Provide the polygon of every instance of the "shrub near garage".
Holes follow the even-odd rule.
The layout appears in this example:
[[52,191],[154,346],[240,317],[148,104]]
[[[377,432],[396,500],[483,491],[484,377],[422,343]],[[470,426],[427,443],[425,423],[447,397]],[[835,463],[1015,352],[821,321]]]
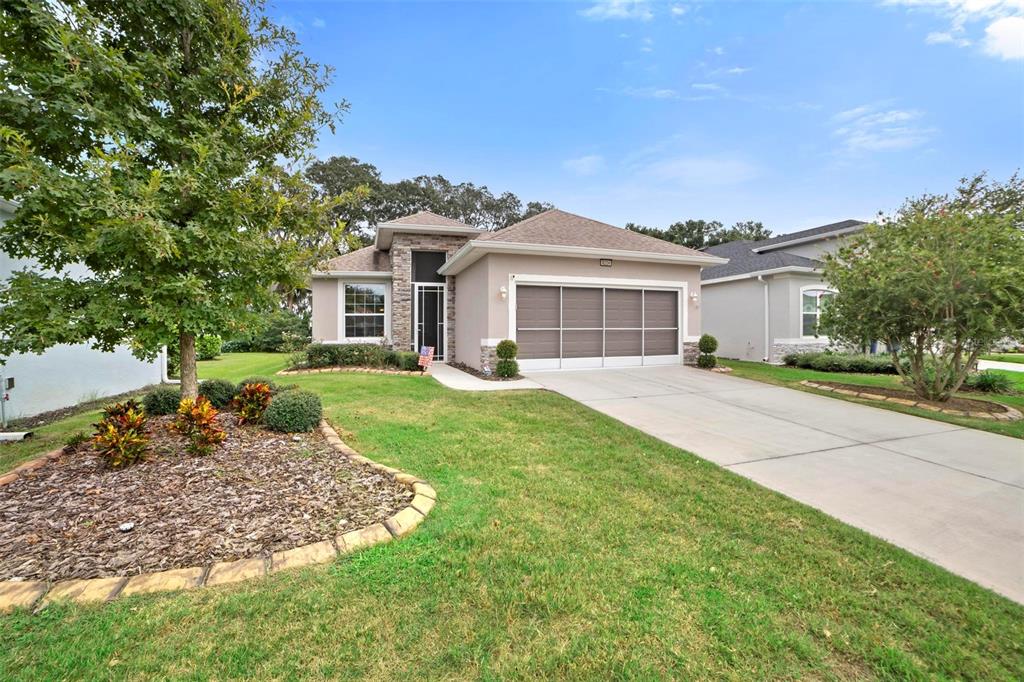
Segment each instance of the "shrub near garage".
[[278,395],[271,402],[264,415],[264,423],[267,428],[276,431],[290,433],[311,431],[319,424],[322,418],[322,406],[320,398],[315,394],[307,390],[295,389]]
[[505,378],[513,378],[519,374],[519,366],[516,359],[518,352],[518,346],[516,342],[509,339],[504,339],[498,343],[495,350],[498,360],[495,366],[495,373],[498,377]]
[[174,414],[178,408],[181,398],[179,389],[167,386],[163,386],[154,389],[146,394],[143,398],[143,404],[146,414],[156,416]]
[[708,369],[713,368],[717,365],[717,360],[713,353],[717,350],[718,344],[717,339],[711,335],[707,334],[703,334],[698,341],[698,350],[701,352],[697,359],[696,363],[698,367]]

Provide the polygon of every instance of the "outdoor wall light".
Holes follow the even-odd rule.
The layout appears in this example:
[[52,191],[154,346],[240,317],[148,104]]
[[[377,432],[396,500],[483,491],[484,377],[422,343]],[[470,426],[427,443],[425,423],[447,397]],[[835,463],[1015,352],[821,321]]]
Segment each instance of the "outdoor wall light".
[[507,300],[508,294],[508,290],[506,286],[501,286],[499,289],[499,294],[500,297],[503,301]]
[[699,294],[695,291],[690,293],[690,298],[694,305],[698,305],[699,298]]

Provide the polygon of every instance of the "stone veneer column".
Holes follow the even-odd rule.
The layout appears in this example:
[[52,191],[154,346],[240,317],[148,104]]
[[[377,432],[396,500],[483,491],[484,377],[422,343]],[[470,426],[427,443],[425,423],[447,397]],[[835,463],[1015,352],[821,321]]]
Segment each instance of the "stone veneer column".
[[683,342],[683,365],[696,365],[697,358],[699,354],[698,342]]
[[[414,346],[413,329],[412,270],[412,251],[445,251],[449,258],[468,241],[469,236],[405,234],[395,232],[390,252],[392,271],[391,325],[391,341],[396,350],[419,350]],[[453,359],[455,352],[455,313],[456,277],[450,276],[446,278],[447,287],[446,340],[445,356],[447,360]]]

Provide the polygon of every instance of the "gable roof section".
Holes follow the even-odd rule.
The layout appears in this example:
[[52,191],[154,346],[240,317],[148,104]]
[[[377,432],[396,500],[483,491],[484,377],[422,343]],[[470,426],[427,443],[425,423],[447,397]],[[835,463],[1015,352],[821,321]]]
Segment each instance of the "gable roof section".
[[313,276],[337,276],[342,273],[379,274],[391,275],[391,266],[390,255],[386,252],[379,250],[372,245],[337,256],[320,264]]
[[465,236],[472,239],[485,232],[480,229],[466,224],[428,211],[421,211],[414,214],[378,224],[374,245],[379,249],[386,251],[391,248],[394,233],[402,233]]
[[487,253],[498,252],[528,255],[599,258],[701,265],[716,265],[726,262],[722,258],[556,209],[552,209],[498,231],[485,233],[467,243],[438,271],[442,274],[454,275]]
[[729,263],[702,270],[701,279],[705,284],[726,278],[733,279],[774,271],[814,271],[824,266],[821,261],[787,252],[781,249],[799,244],[825,240],[862,230],[867,223],[856,220],[846,220],[758,241],[745,240],[729,242],[706,248],[703,252],[729,258]]
[[800,269],[813,270],[822,267],[821,261],[781,251],[757,253],[752,250],[753,245],[760,243],[747,240],[730,242],[707,248],[704,252],[730,259],[728,263],[704,269],[701,274],[702,282],[706,284],[709,280],[742,276],[771,270],[786,269]]
[[628,251],[699,256],[704,254],[693,249],[557,209],[551,209],[508,227],[482,236],[481,241],[592,248],[605,248]]
[[834,223],[774,237],[756,242],[753,250],[757,252],[766,252],[801,243],[811,242],[834,237],[862,230],[867,223],[857,220],[848,219]]
[[468,228],[473,226],[471,226],[456,220],[445,217],[429,211],[419,211],[419,212],[390,221],[383,224],[400,224],[426,226],[451,227],[463,227]]

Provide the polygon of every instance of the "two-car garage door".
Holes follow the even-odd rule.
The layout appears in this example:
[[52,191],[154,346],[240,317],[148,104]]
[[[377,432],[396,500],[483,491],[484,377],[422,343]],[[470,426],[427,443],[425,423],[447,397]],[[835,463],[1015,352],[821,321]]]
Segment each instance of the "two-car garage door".
[[679,362],[679,290],[519,285],[516,291],[516,339],[519,346],[519,360],[524,369],[542,369],[640,365],[645,364],[674,364]]

